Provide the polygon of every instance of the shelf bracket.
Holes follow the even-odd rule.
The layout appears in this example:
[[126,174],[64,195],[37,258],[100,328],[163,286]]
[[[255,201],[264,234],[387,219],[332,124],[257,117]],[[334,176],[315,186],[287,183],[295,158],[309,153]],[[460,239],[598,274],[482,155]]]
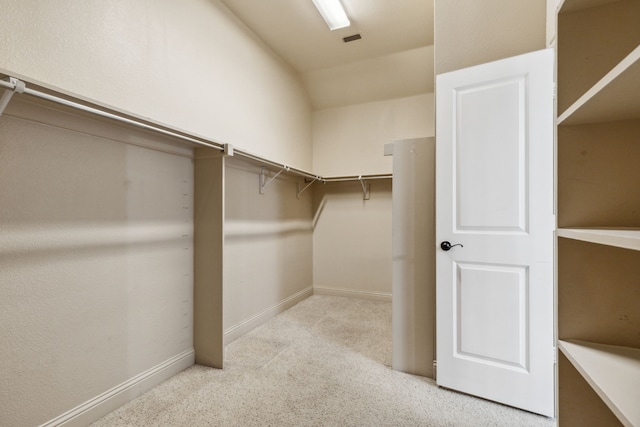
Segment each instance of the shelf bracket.
[[259,194],[265,194],[264,189],[275,180],[278,176],[284,172],[288,172],[291,168],[289,166],[283,165],[283,168],[272,177],[269,179],[267,179],[267,173],[268,171],[266,167],[261,167],[261,172],[259,176]]
[[319,179],[318,175],[312,179],[308,181],[307,179],[303,177],[299,177],[298,180],[298,185],[297,198],[300,199],[303,192]]
[[223,148],[222,152],[224,156],[230,156],[230,157],[234,156],[234,149],[233,145],[226,143],[224,145],[223,143]]
[[25,88],[25,83],[13,77],[9,77],[9,82],[14,88],[6,88],[0,100],[0,117],[4,112],[4,111],[8,105],[14,93],[23,93]]
[[370,200],[370,186],[368,182],[362,178],[361,174],[358,178],[361,184],[363,192],[363,200]]

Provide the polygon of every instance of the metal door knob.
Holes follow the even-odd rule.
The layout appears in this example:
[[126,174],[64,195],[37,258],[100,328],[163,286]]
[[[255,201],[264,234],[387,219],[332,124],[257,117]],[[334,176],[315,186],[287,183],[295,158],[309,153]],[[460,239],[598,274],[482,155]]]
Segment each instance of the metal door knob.
[[463,247],[463,245],[461,244],[453,244],[453,246],[450,242],[446,241],[443,241],[440,245],[441,249],[445,251],[449,251],[452,248],[456,246],[460,246]]

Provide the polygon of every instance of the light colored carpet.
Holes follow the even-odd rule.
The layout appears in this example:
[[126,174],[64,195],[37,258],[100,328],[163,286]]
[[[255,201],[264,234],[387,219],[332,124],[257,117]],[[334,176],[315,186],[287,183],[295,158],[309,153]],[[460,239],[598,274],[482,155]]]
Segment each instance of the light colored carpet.
[[225,370],[219,370],[196,365],[191,367],[93,424],[94,427],[113,426],[518,426],[554,426],[554,420],[437,387],[432,380],[391,370],[391,303],[336,297],[312,296],[227,346]]

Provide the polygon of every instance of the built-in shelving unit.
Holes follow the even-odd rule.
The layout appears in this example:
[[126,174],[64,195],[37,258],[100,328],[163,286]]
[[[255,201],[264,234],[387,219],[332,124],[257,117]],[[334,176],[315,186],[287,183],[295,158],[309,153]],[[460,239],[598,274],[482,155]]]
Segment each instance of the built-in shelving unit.
[[557,120],[558,282],[559,393],[558,417],[560,426],[588,425],[593,426],[640,426],[640,2],[636,0],[566,0],[560,4],[557,16],[557,98],[558,116]]
[[563,353],[605,403],[625,425],[636,425],[640,417],[640,408],[637,397],[640,392],[640,349],[618,346],[606,345],[577,341],[560,341],[559,346]]

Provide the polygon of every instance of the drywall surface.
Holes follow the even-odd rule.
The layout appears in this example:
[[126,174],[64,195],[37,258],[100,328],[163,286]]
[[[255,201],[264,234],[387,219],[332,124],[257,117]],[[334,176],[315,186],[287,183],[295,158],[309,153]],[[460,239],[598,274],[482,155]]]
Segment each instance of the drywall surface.
[[392,161],[390,157],[384,157],[384,145],[395,140],[428,136],[433,136],[435,127],[434,98],[433,92],[415,96],[315,111],[313,113],[313,171],[322,176],[378,174],[392,173]]
[[397,141],[393,143],[393,215],[392,242],[393,253],[392,318],[392,369],[418,375],[434,378],[435,342],[436,271],[435,259],[436,255],[435,232],[435,137]]
[[106,105],[224,143],[230,143],[273,160],[305,169],[311,168],[310,111],[306,94],[298,77],[258,40],[217,0],[151,0],[83,2],[27,2],[19,0],[5,0],[2,5],[0,20],[0,68],[18,77],[26,77]]
[[314,109],[319,110],[354,104],[359,104],[383,100],[407,97],[422,93],[430,93],[434,91],[434,46],[429,46],[422,47],[374,58],[349,63],[333,67],[306,72],[300,75],[310,97]]
[[193,317],[195,362],[201,365],[219,368],[224,368],[223,316],[223,296],[224,274],[223,258],[224,250],[224,208],[225,166],[226,156],[216,150],[201,147],[194,150],[194,225],[196,232],[194,238],[194,319]]
[[392,285],[392,187],[391,180],[375,180],[370,182],[370,200],[364,200],[360,181],[350,182],[319,184],[314,189],[314,209],[315,213],[313,243],[313,280],[314,292],[337,295],[386,300],[390,302]]
[[312,294],[312,195],[310,190],[302,194],[301,198],[297,198],[298,178],[283,174],[272,180],[278,170],[267,170],[267,184],[262,195],[259,191],[259,177],[261,168],[256,164],[233,158],[226,158],[225,193],[223,322],[226,344],[291,305]]
[[[36,107],[20,105],[14,100],[0,121],[0,334],[0,426],[40,425],[193,347],[192,329],[193,303],[193,167],[190,151],[158,143],[148,135]],[[158,150],[143,147],[155,145]]]
[[545,48],[546,44],[546,1],[482,0],[435,0],[435,73],[439,74]]

